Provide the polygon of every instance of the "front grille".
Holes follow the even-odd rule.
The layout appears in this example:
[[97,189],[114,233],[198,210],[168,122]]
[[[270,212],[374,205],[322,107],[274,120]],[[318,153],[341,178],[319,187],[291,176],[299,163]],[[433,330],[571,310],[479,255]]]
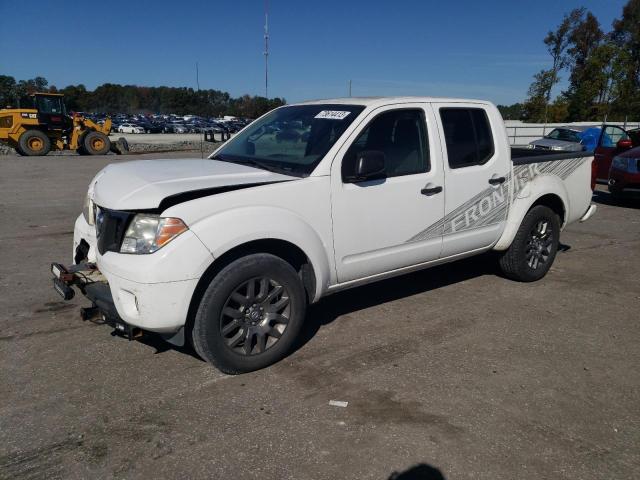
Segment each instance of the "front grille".
[[551,147],[548,146],[535,144],[534,147],[534,149],[541,150],[551,150]]
[[109,251],[118,252],[129,224],[132,218],[135,214],[128,212],[105,209],[97,206],[96,211],[96,217],[95,221],[96,227],[97,248],[101,255]]

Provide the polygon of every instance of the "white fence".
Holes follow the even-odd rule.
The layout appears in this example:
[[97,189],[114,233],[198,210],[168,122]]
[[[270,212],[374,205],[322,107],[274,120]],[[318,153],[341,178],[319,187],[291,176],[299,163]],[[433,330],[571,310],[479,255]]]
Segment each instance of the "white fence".
[[[555,128],[568,125],[585,125],[600,126],[601,124],[594,122],[553,123],[542,124],[532,123],[525,123],[515,120],[506,120],[505,123],[509,140],[511,145],[526,145],[532,141],[541,138]],[[607,125],[617,125],[627,129],[640,128],[640,122],[627,122],[625,127],[625,122],[607,122]]]

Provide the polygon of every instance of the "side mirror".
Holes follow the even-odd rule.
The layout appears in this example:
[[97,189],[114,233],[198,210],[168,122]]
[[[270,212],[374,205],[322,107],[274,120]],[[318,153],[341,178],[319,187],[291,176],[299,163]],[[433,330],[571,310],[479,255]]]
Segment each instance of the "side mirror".
[[378,179],[385,177],[385,156],[384,152],[376,150],[369,150],[358,153],[356,158],[355,173],[353,181],[360,181]]
[[631,148],[632,148],[633,144],[632,140],[627,138],[627,139],[622,138],[624,139],[620,139],[617,143],[617,148],[620,150],[627,150]]

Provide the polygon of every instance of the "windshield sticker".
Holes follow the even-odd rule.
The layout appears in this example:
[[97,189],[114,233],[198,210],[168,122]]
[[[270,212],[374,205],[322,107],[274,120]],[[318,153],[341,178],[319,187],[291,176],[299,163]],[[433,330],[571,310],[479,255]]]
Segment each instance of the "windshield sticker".
[[317,114],[314,118],[321,119],[342,120],[348,116],[351,112],[347,111],[336,111],[324,110]]

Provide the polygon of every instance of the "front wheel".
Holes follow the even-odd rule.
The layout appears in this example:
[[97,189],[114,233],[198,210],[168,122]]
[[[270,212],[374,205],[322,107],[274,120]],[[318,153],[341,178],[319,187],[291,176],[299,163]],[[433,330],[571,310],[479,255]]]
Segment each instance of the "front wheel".
[[500,266],[505,276],[514,280],[525,282],[530,282],[538,280],[544,277],[550,268],[555,258],[559,244],[560,222],[557,214],[547,206],[539,205],[534,207],[526,214],[510,247],[500,258]]
[[303,285],[296,271],[291,265],[280,258],[270,254],[252,254],[234,261],[220,271],[211,282],[204,294],[196,314],[192,334],[193,345],[197,353],[224,373],[235,374],[257,370],[273,364],[286,356],[297,338],[303,323],[306,309],[306,298]]
[[111,143],[108,137],[104,134],[100,132],[95,131],[91,131],[84,135],[82,143],[83,150],[90,155],[105,155],[110,151]]

